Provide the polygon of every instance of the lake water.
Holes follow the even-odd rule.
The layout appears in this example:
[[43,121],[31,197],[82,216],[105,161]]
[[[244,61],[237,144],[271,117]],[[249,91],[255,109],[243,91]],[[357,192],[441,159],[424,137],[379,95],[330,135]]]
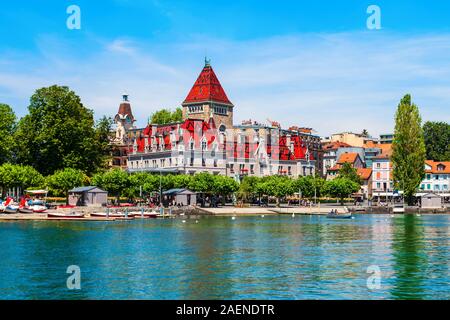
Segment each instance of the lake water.
[[[179,219],[122,221],[118,222],[71,222],[67,221],[0,222],[0,299],[450,299],[450,216],[411,216],[357,215],[355,220],[332,220],[317,216],[304,216],[238,217],[235,221],[228,217],[211,217],[183,222]],[[78,265],[81,270],[81,290],[69,290],[65,282],[69,276],[66,272],[69,265]],[[381,277],[380,286],[368,288],[367,279],[375,273],[366,273],[370,265],[372,270],[379,268]]]

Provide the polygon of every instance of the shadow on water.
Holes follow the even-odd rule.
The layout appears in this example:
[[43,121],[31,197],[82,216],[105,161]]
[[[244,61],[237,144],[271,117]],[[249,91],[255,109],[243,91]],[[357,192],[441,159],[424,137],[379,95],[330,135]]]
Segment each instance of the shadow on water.
[[394,221],[392,250],[393,248],[393,267],[395,279],[390,293],[394,299],[412,299],[417,300],[425,298],[424,285],[426,278],[426,274],[427,258],[425,250],[424,235],[424,228],[421,223],[421,219],[413,215],[405,215],[403,219],[395,219]]

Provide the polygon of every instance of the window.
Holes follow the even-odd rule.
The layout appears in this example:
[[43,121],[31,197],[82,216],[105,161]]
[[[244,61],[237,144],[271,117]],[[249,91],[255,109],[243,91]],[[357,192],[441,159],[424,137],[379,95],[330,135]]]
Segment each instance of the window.
[[380,189],[381,187],[381,183],[378,182],[377,185],[377,189]]
[[254,174],[254,166],[252,163],[250,166],[250,170],[251,174]]
[[207,149],[207,143],[206,139],[203,139],[202,142],[202,151],[206,151]]
[[435,185],[434,188],[435,191],[439,191],[440,190],[440,186],[439,185]]
[[192,156],[190,159],[190,166],[193,166],[194,164],[194,159]]
[[442,190],[443,190],[447,191],[448,189],[448,185],[444,185],[442,186]]
[[429,174],[427,174],[426,177],[427,180],[431,180],[431,175]]
[[427,189],[430,190],[431,190],[431,185],[429,184],[427,184]]
[[381,168],[381,164],[379,163],[377,163],[376,166],[376,168],[379,168],[377,169]]
[[420,188],[422,190],[426,189],[425,188],[425,185],[423,183]]
[[234,164],[230,164],[230,172],[233,173],[234,173]]

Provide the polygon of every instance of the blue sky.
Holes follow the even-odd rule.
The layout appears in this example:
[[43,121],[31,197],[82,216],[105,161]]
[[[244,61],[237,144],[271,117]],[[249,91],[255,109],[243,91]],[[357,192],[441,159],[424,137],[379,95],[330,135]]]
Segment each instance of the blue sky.
[[[80,95],[84,104],[95,111],[96,117],[116,114],[122,91],[127,91],[130,95],[134,112],[141,127],[153,111],[162,107],[176,108],[184,99],[202,67],[205,54],[212,59],[212,64],[230,99],[235,105],[235,122],[250,118],[261,121],[271,118],[285,125],[313,126],[321,136],[340,131],[360,131],[365,128],[374,135],[392,131],[395,108],[403,94],[410,93],[420,108],[424,120],[450,120],[450,1],[425,1],[368,1],[352,0],[330,1],[179,1],[124,0],[94,1],[34,0],[30,1],[3,1],[0,15],[0,102],[9,103],[20,117],[26,113],[29,98],[36,88],[53,84],[68,85]],[[81,30],[69,30],[66,26],[66,7],[74,4],[81,8]],[[367,7],[376,3],[381,9],[381,30],[366,29]]]

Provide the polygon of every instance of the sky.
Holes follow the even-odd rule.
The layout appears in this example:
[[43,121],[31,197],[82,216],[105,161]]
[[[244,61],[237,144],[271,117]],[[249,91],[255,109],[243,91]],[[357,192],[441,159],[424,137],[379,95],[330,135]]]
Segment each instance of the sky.
[[[115,115],[124,92],[129,94],[138,127],[144,126],[151,113],[162,108],[175,108],[181,105],[204,65],[205,55],[209,59],[229,98],[235,106],[234,119],[236,124],[249,119],[264,122],[268,119],[280,122],[283,127],[294,125],[314,128],[320,136],[345,131],[360,132],[365,128],[374,136],[393,131],[395,109],[403,95],[409,92],[420,109],[424,121],[450,121],[450,1],[392,0],[289,1],[217,0],[213,1],[111,0],[100,1],[78,0],[3,0],[0,13],[0,103],[9,104],[19,117],[26,115],[30,97],[37,88],[55,84],[68,86],[78,94],[86,107],[94,110],[96,118]],[[81,29],[69,29],[66,22],[70,15],[66,11],[70,5],[77,5],[81,12]],[[380,30],[370,30],[367,26],[369,5],[377,5],[381,11]]]

